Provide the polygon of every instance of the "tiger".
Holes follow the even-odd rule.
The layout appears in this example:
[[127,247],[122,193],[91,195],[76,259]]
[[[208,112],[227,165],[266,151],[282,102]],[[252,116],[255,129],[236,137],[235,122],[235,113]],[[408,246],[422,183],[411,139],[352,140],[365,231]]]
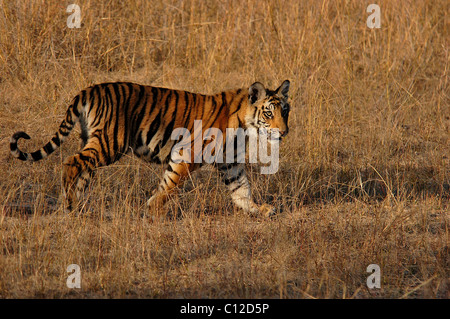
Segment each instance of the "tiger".
[[[274,133],[275,139],[281,140],[288,132],[288,120],[290,109],[288,98],[290,80],[285,80],[276,90],[267,89],[261,82],[255,82],[249,87],[225,91],[212,95],[208,95],[180,90],[143,85],[130,82],[112,82],[96,84],[82,90],[73,98],[57,131],[47,144],[38,150],[30,153],[24,152],[18,148],[18,139],[31,139],[28,134],[22,131],[14,133],[10,140],[10,151],[13,157],[23,161],[35,162],[44,159],[56,150],[63,142],[78,122],[81,128],[81,150],[73,156],[68,156],[63,163],[63,195],[65,211],[70,212],[79,209],[79,199],[87,187],[97,168],[107,166],[119,160],[123,155],[130,153],[148,162],[165,165],[165,170],[162,178],[147,202],[148,212],[152,218],[164,218],[166,214],[163,208],[168,199],[192,172],[202,166],[204,162],[189,161],[179,162],[172,160],[171,152],[177,141],[171,138],[171,132],[178,128],[184,128],[193,133],[195,121],[202,120],[202,133],[209,128],[216,128],[224,132],[227,128],[257,129],[264,128]],[[245,163],[232,161],[226,163],[212,162],[217,170],[221,179],[230,192],[234,206],[252,215],[268,217],[277,214],[274,206],[267,204],[257,205],[252,198],[250,184],[245,171]],[[226,152],[226,145],[236,148],[236,143],[228,144],[225,137],[223,141],[225,146],[219,151]],[[206,147],[209,142],[203,141],[202,148]]]

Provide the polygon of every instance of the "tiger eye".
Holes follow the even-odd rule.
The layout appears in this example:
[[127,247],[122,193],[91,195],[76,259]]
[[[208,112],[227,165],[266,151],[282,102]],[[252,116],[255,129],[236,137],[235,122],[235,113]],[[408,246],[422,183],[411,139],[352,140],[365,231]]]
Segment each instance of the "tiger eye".
[[272,118],[273,117],[273,113],[270,111],[265,111],[263,114],[268,118]]

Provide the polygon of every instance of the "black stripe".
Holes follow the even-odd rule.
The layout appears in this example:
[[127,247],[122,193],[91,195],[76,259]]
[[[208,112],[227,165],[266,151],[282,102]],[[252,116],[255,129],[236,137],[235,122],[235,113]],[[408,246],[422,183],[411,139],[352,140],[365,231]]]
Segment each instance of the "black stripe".
[[140,131],[137,136],[135,141],[134,142],[135,148],[137,149],[144,145],[143,134],[142,136],[142,131]]
[[[239,101],[237,107],[235,111],[232,111],[234,112],[230,114],[230,116],[236,113],[241,109],[243,102],[246,97],[246,95],[243,95]],[[236,97],[238,95],[237,93]],[[239,90],[238,92],[240,92]]]
[[119,139],[118,134],[120,119],[120,111],[121,99],[121,95],[119,91],[119,87],[117,83],[113,83],[112,85],[116,99],[112,102],[111,111],[116,111],[114,123],[113,145],[113,156],[115,157],[119,150]]
[[184,123],[186,114],[188,107],[189,109],[189,101],[188,92],[184,91],[183,94],[184,92],[183,96],[184,100],[184,107],[185,107],[182,118],[181,119]]
[[[123,141],[124,143],[123,148],[124,150],[127,146],[129,142],[129,136],[130,134],[129,129],[129,125],[133,122],[129,123],[129,110],[131,97],[133,92],[133,88],[131,84],[127,83],[122,85],[122,89],[124,98],[126,97],[126,100],[124,100],[124,110],[123,114],[124,118],[124,132]],[[126,88],[128,88],[128,92],[127,90]]]
[[139,95],[135,104],[133,107],[133,114],[138,108],[142,101],[142,107],[138,115],[134,114],[132,118],[132,122],[134,126],[133,136],[137,134],[136,133],[140,128],[142,121],[145,117],[145,114],[147,110],[147,105],[148,95],[145,95],[145,99],[143,99],[145,92],[145,88],[142,86],[140,86]]
[[[96,138],[98,141],[98,143],[102,156],[105,160],[105,164],[107,164],[107,166],[110,162],[110,159],[108,155],[105,150],[105,146],[102,140],[96,133],[100,133],[102,132],[98,130],[92,134],[93,137],[91,138]],[[97,155],[95,156],[99,157],[97,152]]]
[[203,105],[201,105],[201,114],[200,119],[203,119],[203,115],[205,110],[206,100],[206,96],[202,94],[199,95]]
[[73,127],[75,123],[72,121],[71,116],[71,112],[67,112],[66,114],[66,118],[64,119],[60,125],[60,128],[67,128],[65,129],[71,130]]
[[156,133],[159,128],[161,123],[160,119],[161,109],[158,114],[155,118],[151,124],[149,129],[147,133],[147,138],[146,142],[148,145]]
[[[99,111],[97,108],[96,117],[96,122],[91,125],[96,126],[102,120],[104,121],[103,125],[97,130],[99,134],[96,136],[98,140],[105,158],[108,163],[110,161],[110,157],[109,140],[107,134],[109,128],[110,122],[111,108],[110,101],[112,101],[111,93],[109,87],[103,83],[102,86],[104,93],[104,98],[102,98],[102,104]],[[100,110],[101,114],[97,114]],[[104,111],[107,114],[103,115]]]
[[[160,107],[158,113],[152,123],[150,123],[150,126],[148,132],[147,131],[146,143],[149,144],[152,138],[156,132],[157,128],[159,128],[160,122],[160,117],[161,109]],[[149,117],[157,105],[158,99],[158,92],[159,92],[157,88],[152,87],[151,92],[152,90],[152,97],[153,99],[149,114]],[[145,105],[144,108],[145,110]]]
[[91,127],[94,127],[98,125],[100,121],[103,117],[103,113],[108,110],[107,109],[107,100],[106,91],[104,96],[103,97],[100,91],[98,93],[98,100],[96,104],[91,104],[91,106],[86,117],[89,117],[91,111],[95,111],[95,115],[94,120],[91,125]]
[[222,102],[222,104],[219,109],[219,110],[216,115],[216,117],[215,117],[213,122],[211,123],[215,123],[215,122],[219,116],[220,116],[222,111],[226,104],[227,103]]
[[[164,105],[164,110],[160,110],[158,118],[158,125],[156,128],[156,132],[162,124],[162,118],[165,116],[170,104],[171,99],[171,95],[175,92],[171,90],[166,98]],[[167,134],[167,127],[164,131],[163,138],[157,145],[153,151],[152,160],[155,160],[156,157],[163,146],[164,146],[168,139]],[[154,125],[156,121],[156,118],[155,120],[150,127],[154,127]],[[173,120],[172,118],[171,123]]]
[[231,193],[235,192],[243,186],[244,186],[244,183],[241,183],[236,186],[237,187],[231,188],[229,189]]
[[158,114],[155,118],[151,124],[149,130],[147,134],[147,139],[146,143],[149,144],[156,132],[159,128],[161,123],[159,114],[161,114],[161,112],[160,110]]
[[43,157],[41,152],[40,150],[32,153],[31,154],[31,155],[34,161],[38,161],[42,159]]
[[178,184],[174,182],[172,178],[168,175],[166,175],[169,180],[175,185],[176,185]]
[[[98,159],[93,157],[83,155],[81,152],[79,155],[80,160],[84,162],[85,167],[89,169],[87,170],[90,170],[96,167],[97,162],[98,164]],[[93,168],[89,167],[89,165],[94,167]]]
[[48,155],[52,153],[54,150],[52,145],[51,142],[48,142],[43,148],[44,152]]
[[90,96],[90,110],[95,105],[94,100],[95,102],[95,97],[99,98],[97,103],[100,103],[100,90],[99,86],[94,86],[91,91]]
[[84,152],[88,151],[92,153],[93,153],[94,156],[98,157],[98,149],[91,147],[83,149]]
[[80,97],[78,94],[74,99],[72,105],[72,110],[73,114],[77,117],[79,117],[80,114],[77,108],[78,108],[78,104],[80,99]]
[[[187,99],[187,104],[186,106],[189,110],[189,112],[187,116],[183,116],[185,117],[183,123],[184,124],[183,126],[187,128],[187,127],[186,127],[189,122],[189,121],[191,114],[192,109],[195,107],[196,99],[196,94],[190,94],[193,98],[193,104],[192,106],[188,98]],[[191,131],[192,128],[188,128]],[[194,121],[193,122],[194,124]]]
[[162,181],[164,184],[164,186],[163,185],[162,188],[163,190],[167,189],[164,187],[165,185],[167,187],[167,183],[164,177],[162,180]]
[[27,159],[27,158],[26,154],[21,151],[20,152],[18,159],[24,161],[28,160]]
[[87,91],[83,90],[81,92],[82,97],[81,98],[82,106],[84,107],[86,104],[86,92]]
[[68,136],[70,132],[71,131],[62,131],[60,128],[59,133],[64,136]]
[[179,176],[179,173],[173,170],[172,165],[171,167],[170,162],[167,168],[167,171],[171,173],[173,173]]
[[[179,97],[178,93],[175,91],[173,91],[173,92],[175,96],[175,103],[174,112],[170,115],[171,119],[165,130],[162,142],[162,148],[166,144],[170,137],[173,131],[174,124],[176,119],[177,112],[177,108]],[[170,101],[166,104],[170,105],[170,102],[172,101]],[[171,97],[169,95],[168,101],[170,97],[170,100],[171,100]],[[169,116],[168,113],[167,116]]]
[[241,128],[245,128],[244,124],[238,116],[239,127]]
[[64,125],[69,128],[69,126],[67,126],[66,123],[69,125],[70,125],[70,130],[75,124],[72,118],[72,113],[69,109],[67,113],[66,112],[66,117],[63,121]]
[[218,167],[219,171],[227,171],[231,169],[233,167],[237,165],[234,163],[221,163]]
[[53,137],[52,140],[55,144],[55,145],[59,147],[60,145],[60,140],[58,136],[59,135],[57,135]]
[[226,184],[224,185],[228,185],[238,180],[242,175],[244,171],[244,169],[241,169],[238,173],[237,175],[232,176],[228,178],[224,178],[223,181]]
[[226,94],[227,93],[223,92],[221,94],[222,99],[222,103],[226,105],[227,105]]

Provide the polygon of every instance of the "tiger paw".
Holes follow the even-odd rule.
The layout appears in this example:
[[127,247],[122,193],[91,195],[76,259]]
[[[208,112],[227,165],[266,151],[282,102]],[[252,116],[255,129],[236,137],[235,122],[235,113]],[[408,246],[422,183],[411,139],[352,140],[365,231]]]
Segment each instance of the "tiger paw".
[[277,211],[275,207],[267,204],[264,204],[259,207],[259,208],[261,215],[262,216],[266,218],[270,218],[274,217],[277,213]]
[[164,207],[157,205],[150,205],[149,204],[147,214],[146,212],[145,217],[147,217],[150,223],[154,223],[161,222],[165,220],[167,215],[167,211]]
[[158,214],[154,214],[152,215],[148,215],[148,222],[151,224],[155,224],[165,222],[165,217],[167,216]]

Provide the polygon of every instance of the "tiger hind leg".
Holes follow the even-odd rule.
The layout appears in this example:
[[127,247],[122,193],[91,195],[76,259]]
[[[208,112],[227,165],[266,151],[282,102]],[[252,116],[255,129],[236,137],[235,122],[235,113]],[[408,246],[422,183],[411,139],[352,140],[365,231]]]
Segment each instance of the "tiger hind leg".
[[64,161],[63,180],[64,193],[66,201],[66,205],[65,210],[70,212],[70,211],[78,209],[79,203],[79,198],[87,186],[90,180],[94,174],[94,170],[99,167],[105,165],[105,162],[99,160],[98,152],[96,150],[92,145],[87,144],[83,150],[77,154],[69,157]]
[[164,175],[160,182],[158,187],[153,193],[153,194],[147,203],[150,217],[154,220],[159,220],[163,219],[166,215],[167,211],[164,209],[164,205],[167,201],[170,195],[174,193],[177,186],[181,185],[184,180],[189,176],[190,172],[194,170],[194,165],[185,163],[177,163],[169,162],[168,167],[165,171]]

